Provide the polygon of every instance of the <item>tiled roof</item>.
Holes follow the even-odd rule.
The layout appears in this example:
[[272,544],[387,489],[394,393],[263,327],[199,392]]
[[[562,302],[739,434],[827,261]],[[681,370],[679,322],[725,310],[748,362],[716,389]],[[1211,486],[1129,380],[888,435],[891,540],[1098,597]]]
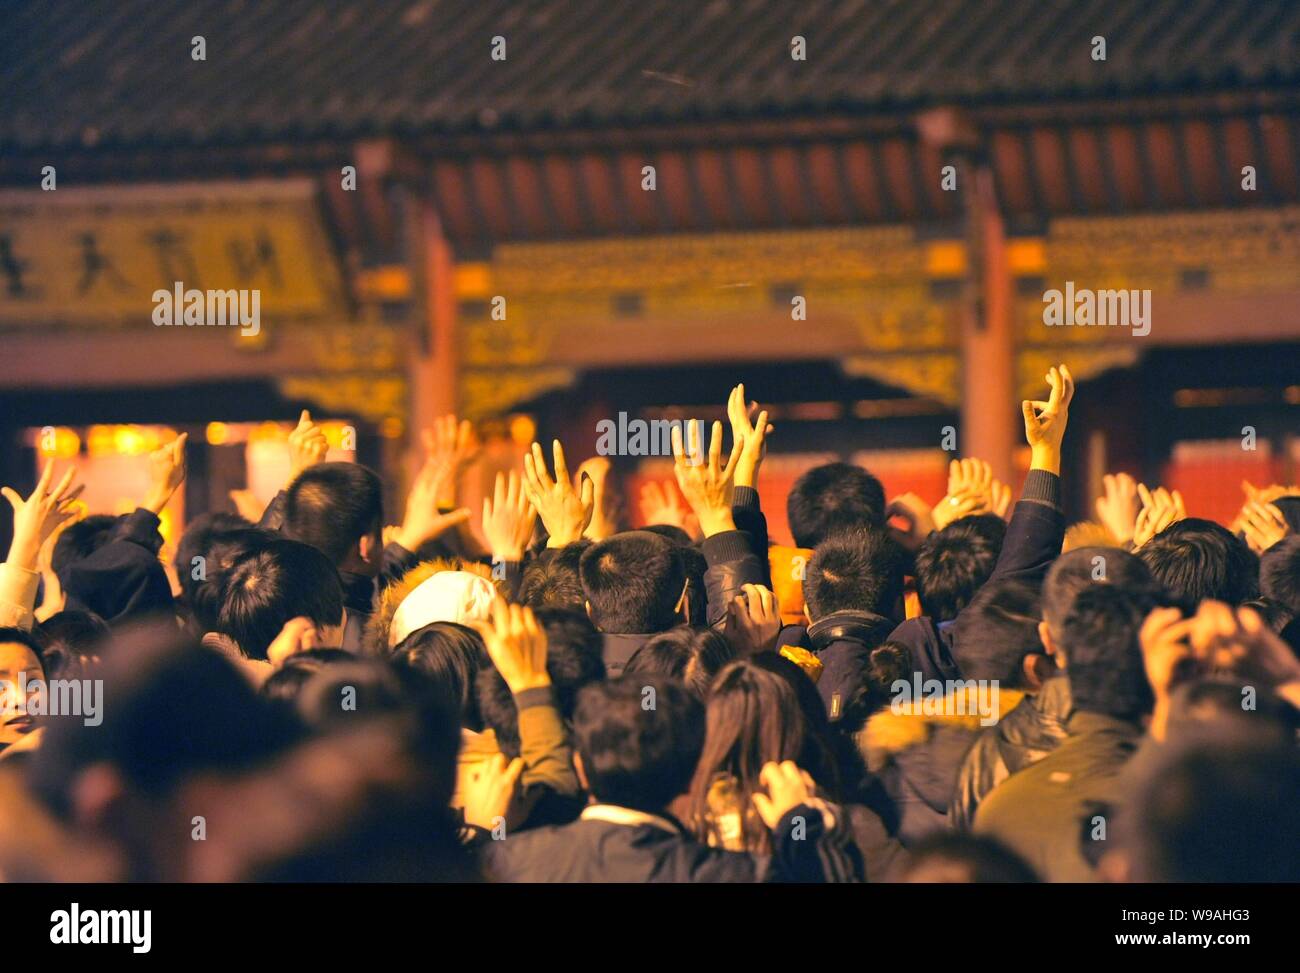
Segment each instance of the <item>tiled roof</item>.
[[[1044,101],[1102,96],[1293,86],[1300,80],[1300,0],[641,0],[361,0],[7,0],[0,24],[0,145],[22,150],[87,145],[181,144],[634,125],[903,109],[930,104]],[[807,60],[790,58],[793,36],[806,37]],[[206,61],[191,60],[191,37],[204,37]],[[1106,39],[1106,61],[1091,59],[1093,36]],[[492,38],[505,37],[507,60],[492,60]]]

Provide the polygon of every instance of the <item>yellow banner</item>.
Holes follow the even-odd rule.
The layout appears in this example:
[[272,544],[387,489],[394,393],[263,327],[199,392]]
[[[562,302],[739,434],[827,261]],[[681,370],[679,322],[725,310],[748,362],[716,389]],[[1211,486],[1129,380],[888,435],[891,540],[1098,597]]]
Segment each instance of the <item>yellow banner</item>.
[[340,276],[309,180],[10,191],[0,192],[0,325],[132,323],[150,327],[156,290],[172,292],[179,282],[187,290],[258,290],[262,315],[268,322],[339,314],[343,302]]

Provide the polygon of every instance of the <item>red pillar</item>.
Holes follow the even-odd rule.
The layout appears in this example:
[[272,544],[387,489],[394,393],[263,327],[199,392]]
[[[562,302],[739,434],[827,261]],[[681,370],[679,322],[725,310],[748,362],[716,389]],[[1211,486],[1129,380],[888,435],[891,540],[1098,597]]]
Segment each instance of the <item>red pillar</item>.
[[983,458],[991,464],[995,477],[1014,485],[1013,452],[1019,442],[1015,418],[1021,415],[1014,372],[1014,344],[1011,314],[1012,288],[1003,223],[994,190],[992,172],[986,164],[976,166],[972,185],[966,195],[970,293],[963,310],[962,331],[963,380],[959,448],[963,455]]
[[434,205],[425,197],[418,204],[421,318],[417,323],[416,340],[409,371],[411,386],[410,444],[409,461],[414,466],[422,457],[419,430],[429,427],[435,417],[459,410],[455,283],[453,254]]

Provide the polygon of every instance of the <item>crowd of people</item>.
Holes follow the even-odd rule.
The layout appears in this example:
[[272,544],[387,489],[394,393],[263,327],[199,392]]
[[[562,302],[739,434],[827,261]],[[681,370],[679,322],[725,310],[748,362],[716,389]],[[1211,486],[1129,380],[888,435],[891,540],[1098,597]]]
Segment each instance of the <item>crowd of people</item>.
[[758,480],[773,425],[738,385],[725,404],[726,421],[673,428],[674,482],[646,487],[641,529],[621,529],[601,457],[570,473],[562,446],[533,444],[517,470],[497,475],[475,531],[457,495],[480,450],[472,424],[447,416],[424,435],[425,459],[395,526],[387,526],[382,479],[364,465],[326,461],[327,439],[306,411],[290,437],[291,477],[256,522],[228,512],[195,517],[165,563],[159,516],[187,475],[184,434],[150,456],[151,488],[129,515],[84,514],[74,474],[47,467],[29,495],[5,487],[14,539],[0,573],[0,872],[5,881],[791,881],[795,882],[1274,881],[1300,879],[1300,489],[1249,486],[1240,517],[1229,527],[1188,515],[1179,493],[1108,475],[1092,521],[1068,526],[1062,505],[1061,446],[1075,389],[1067,366],[1047,373],[1048,397],[1022,404],[1031,465],[1018,499],[976,457],[952,461],[947,495],[933,508],[911,494],[890,499],[867,469],[835,462],[806,471],[787,498],[793,548],[770,540]]

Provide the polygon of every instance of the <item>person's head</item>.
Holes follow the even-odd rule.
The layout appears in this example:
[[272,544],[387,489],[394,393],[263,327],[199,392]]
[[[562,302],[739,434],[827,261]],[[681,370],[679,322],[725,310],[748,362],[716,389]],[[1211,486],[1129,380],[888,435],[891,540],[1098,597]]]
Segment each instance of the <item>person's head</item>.
[[[561,717],[567,720],[571,717],[577,696],[582,688],[605,677],[600,635],[584,612],[562,608],[535,609],[534,614],[547,635],[547,655],[546,664]],[[492,665],[479,669],[475,687],[480,715],[485,726],[493,730],[499,747],[509,757],[518,756],[520,743],[516,703],[504,679]]]
[[51,568],[65,589],[69,582],[69,573],[72,566],[92,554],[109,541],[121,518],[111,515],[97,514],[88,516],[66,527],[59,535],[51,554]]
[[1173,745],[1192,745],[1200,743],[1252,743],[1262,745],[1279,745],[1294,741],[1300,712],[1274,693],[1261,693],[1247,680],[1227,674],[1216,674],[1184,682],[1171,692],[1165,730],[1165,743]]
[[643,531],[628,531],[594,544],[583,553],[580,562],[580,575],[589,614],[598,629],[607,633],[630,634],[658,633],[671,628],[681,621],[686,579],[684,564],[678,549],[662,536]]
[[1291,534],[1273,545],[1261,555],[1259,565],[1259,589],[1263,596],[1285,607],[1294,615],[1300,615],[1300,534]]
[[883,487],[877,479],[862,468],[841,462],[820,465],[806,472],[796,481],[787,501],[788,522],[797,547],[814,548],[841,530],[865,527],[883,527],[885,520],[885,497]]
[[358,463],[326,462],[309,467],[290,484],[286,494],[283,529],[285,536],[310,545],[324,553],[339,570],[364,575],[376,575],[382,566],[382,482],[374,472]]
[[903,575],[904,553],[886,530],[877,527],[840,531],[822,542],[815,550],[805,569],[803,592],[808,618],[815,622],[835,612],[850,611],[872,614],[896,620],[902,619]]
[[689,533],[679,526],[668,524],[653,524],[638,529],[658,534],[668,540],[676,546],[683,548],[693,547],[694,542]]
[[1005,521],[992,514],[961,518],[927,537],[915,556],[915,579],[922,612],[936,622],[951,620],[969,603],[974,594],[991,575],[1000,552],[1005,531]]
[[716,630],[682,625],[659,634],[645,642],[630,658],[624,670],[625,674],[653,674],[671,677],[680,681],[701,699],[705,697],[714,678],[721,668],[734,658],[735,653],[729,641]]
[[356,656],[352,653],[339,648],[321,648],[301,651],[287,657],[259,687],[260,694],[272,704],[296,711],[299,692],[309,679],[327,665],[355,660]]
[[584,612],[586,599],[579,572],[579,565],[582,555],[592,544],[586,539],[558,548],[543,549],[524,569],[520,582],[517,601],[521,604],[535,609],[545,607],[571,608]]
[[17,742],[37,728],[35,718],[28,713],[26,704],[28,693],[23,690],[23,686],[45,678],[39,643],[29,632],[15,628],[3,626],[0,630],[0,751]]
[[449,708],[460,714],[463,727],[476,731],[482,730],[482,720],[479,712],[476,685],[479,672],[491,665],[481,638],[475,631],[462,625],[449,622],[436,622],[414,631],[396,646],[390,660],[395,667],[409,669],[420,674],[448,698]]
[[372,718],[400,714],[408,703],[402,679],[397,672],[384,661],[370,657],[357,657],[322,665],[305,680],[296,693],[296,713],[306,726],[318,732],[341,728]]
[[97,723],[79,717],[48,720],[44,740],[27,767],[33,792],[58,816],[111,839],[128,854],[135,880],[147,879],[163,864],[157,856],[176,846],[159,840],[160,832],[173,833],[177,810],[166,802],[181,782],[197,772],[234,773],[268,760],[294,739],[234,663],[220,653],[203,647],[169,622],[118,628],[97,675],[103,680],[102,705]]
[[793,687],[787,679],[744,658],[728,663],[717,675],[706,701],[706,731],[703,749],[690,787],[689,822],[701,840],[722,845],[725,827],[723,816],[737,815],[743,844],[748,851],[764,851],[770,847],[767,829],[752,807],[752,795],[763,788],[759,776],[765,763],[802,759],[807,729]]
[[705,725],[703,705],[689,690],[671,678],[644,674],[617,678],[588,685],[580,692],[574,714],[575,768],[584,787],[598,802],[660,814],[674,799],[687,792],[703,746]]
[[1036,883],[1040,880],[1031,867],[1012,851],[993,839],[969,834],[942,833],[923,839],[910,849],[911,857],[902,875],[902,880],[909,883],[967,884],[1008,883]]
[[[181,578],[184,600],[195,635],[216,631],[230,573],[235,565],[280,537],[274,532],[265,529],[249,527],[213,533],[207,537],[205,547],[183,562],[178,557],[177,568]],[[195,563],[195,557],[203,559]]]
[[255,527],[250,521],[236,514],[221,512],[213,512],[200,515],[188,523],[176,546],[174,563],[184,602],[192,605],[197,591],[207,579],[207,562],[217,539],[234,531],[245,530]]
[[1042,590],[1043,621],[1040,627],[1040,638],[1050,653],[1061,636],[1062,627],[1076,597],[1081,591],[1096,585],[1113,585],[1123,590],[1145,593],[1153,597],[1159,597],[1160,587],[1143,561],[1133,554],[1114,547],[1081,547],[1058,556],[1048,571]]
[[297,617],[306,617],[315,623],[326,644],[340,641],[343,618],[343,594],[338,572],[328,558],[317,549],[304,543],[284,539],[270,541],[241,560],[229,572],[216,630],[234,641],[244,656],[257,660],[266,660],[268,648],[287,622]]
[[1136,882],[1181,883],[1275,883],[1300,881],[1300,757],[1293,743],[1268,746],[1220,743],[1173,749],[1159,767],[1141,784],[1122,821],[1119,853],[1102,864],[1110,877]]
[[389,623],[386,649],[390,651],[412,633],[429,625],[440,622],[467,624],[487,620],[493,603],[499,596],[496,587],[490,579],[477,571],[437,571],[416,586],[398,603]]
[[1140,627],[1156,601],[1146,593],[1127,591],[1113,584],[1088,587],[1077,594],[1063,621],[1057,661],[1064,661],[1075,709],[1135,722],[1150,709],[1153,699],[1146,675],[1139,640]]
[[1238,605],[1258,595],[1259,560],[1245,542],[1217,523],[1199,518],[1186,518],[1171,525],[1144,544],[1137,553],[1156,579],[1185,611],[1194,612],[1202,600],[1210,599]]
[[1047,675],[1034,665],[1036,658],[1047,662],[1039,636],[1041,603],[1037,586],[1018,579],[1002,579],[983,586],[955,624],[952,651],[953,659],[963,678],[998,682],[1004,688],[1028,687],[1032,689]]
[[109,639],[110,631],[106,623],[96,615],[88,612],[64,610],[55,614],[38,625],[33,634],[41,646],[42,661],[49,677],[78,678],[86,666],[93,665],[98,659],[103,647]]

